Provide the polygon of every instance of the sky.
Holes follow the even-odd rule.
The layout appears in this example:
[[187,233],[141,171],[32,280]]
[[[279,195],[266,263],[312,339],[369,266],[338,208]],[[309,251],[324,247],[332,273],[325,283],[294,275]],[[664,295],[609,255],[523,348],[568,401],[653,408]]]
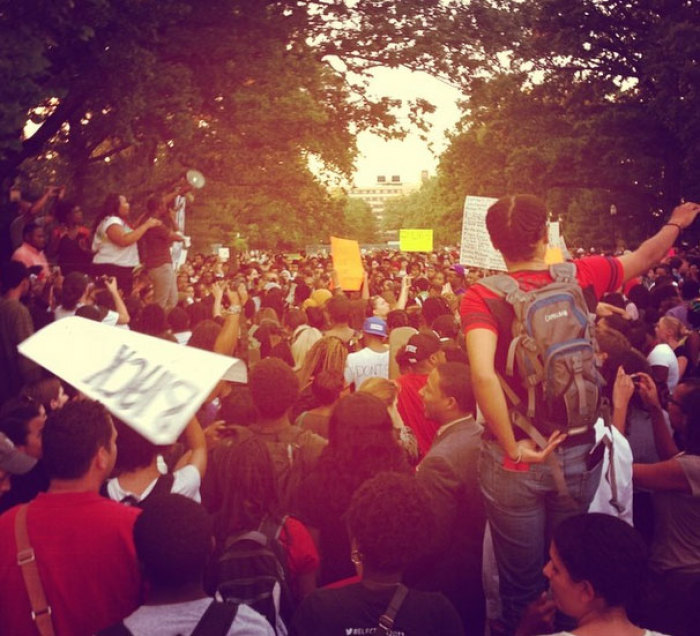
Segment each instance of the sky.
[[459,110],[456,103],[461,96],[458,90],[424,73],[413,72],[406,69],[381,68],[374,71],[374,78],[370,84],[370,90],[378,96],[387,96],[404,100],[418,97],[426,99],[436,106],[436,112],[428,116],[428,120],[432,125],[428,136],[433,148],[432,153],[427,143],[421,140],[417,132],[412,132],[404,141],[386,141],[368,132],[359,134],[357,139],[359,154],[356,164],[357,168],[354,178],[355,186],[375,184],[377,175],[400,175],[404,183],[420,182],[421,170],[428,170],[431,175],[435,174],[440,151],[446,146],[445,131],[451,129],[459,120]]

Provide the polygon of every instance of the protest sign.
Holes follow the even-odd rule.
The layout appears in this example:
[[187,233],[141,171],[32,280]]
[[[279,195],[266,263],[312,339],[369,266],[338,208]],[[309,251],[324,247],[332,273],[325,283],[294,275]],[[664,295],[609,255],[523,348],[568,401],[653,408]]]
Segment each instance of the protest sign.
[[465,200],[463,217],[462,236],[460,254],[460,263],[469,267],[477,267],[501,271],[505,271],[506,267],[502,257],[492,244],[486,226],[485,219],[488,208],[498,200],[494,198],[467,196]]
[[333,261],[333,266],[337,274],[338,283],[343,290],[350,291],[356,291],[360,290],[364,279],[364,270],[358,241],[339,238],[330,236],[331,248],[331,253]]
[[399,235],[400,250],[404,252],[433,252],[433,229],[401,229]]
[[[501,255],[492,245],[485,222],[487,210],[498,199],[487,197],[479,197],[467,196],[465,200],[460,257],[460,263],[466,266],[478,267],[500,271],[506,271],[506,266]],[[560,233],[560,225],[557,221],[548,223],[548,246],[545,258],[547,264],[563,262],[568,254],[563,238]]]
[[225,261],[229,260],[230,256],[230,248],[228,247],[219,247],[217,251],[219,260],[224,261]]
[[545,255],[545,263],[548,265],[564,262],[564,258],[562,248],[558,247],[547,247]]
[[178,344],[150,336],[77,317],[69,317],[49,324],[19,345],[19,352],[44,367],[89,397],[103,403],[109,411],[155,444],[168,444],[175,441],[220,379],[241,382],[247,382],[247,369],[241,360]]

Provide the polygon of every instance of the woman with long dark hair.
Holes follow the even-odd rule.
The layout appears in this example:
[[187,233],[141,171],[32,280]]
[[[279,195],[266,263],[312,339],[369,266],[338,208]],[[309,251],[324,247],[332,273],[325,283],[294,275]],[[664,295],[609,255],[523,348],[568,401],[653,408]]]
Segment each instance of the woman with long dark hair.
[[383,402],[374,396],[367,393],[359,392],[342,398],[336,405],[329,420],[329,444],[322,452],[316,467],[300,488],[304,496],[300,504],[301,517],[317,540],[321,557],[320,585],[353,576],[355,572],[350,559],[350,544],[343,516],[356,489],[367,479],[382,471],[411,472],[405,456],[394,435],[392,421]]
[[106,199],[100,212],[94,221],[93,230],[92,250],[94,254],[92,271],[95,276],[112,276],[116,278],[120,289],[127,295],[131,292],[133,269],[140,264],[137,243],[149,229],[160,226],[162,222],[152,216],[135,228],[130,224],[130,205],[125,195],[109,194]]

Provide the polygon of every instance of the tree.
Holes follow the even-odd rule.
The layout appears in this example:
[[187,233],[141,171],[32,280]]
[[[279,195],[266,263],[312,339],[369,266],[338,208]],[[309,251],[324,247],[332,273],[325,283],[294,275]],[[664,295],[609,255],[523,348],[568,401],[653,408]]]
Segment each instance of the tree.
[[[73,195],[92,210],[110,190],[123,190],[137,200],[179,176],[186,167],[197,166],[208,178],[207,196],[202,196],[192,223],[205,218],[204,233],[221,214],[223,224],[234,225],[253,240],[274,243],[278,238],[309,239],[324,231],[334,211],[322,185],[309,169],[309,157],[337,174],[350,174],[355,154],[354,133],[370,128],[388,136],[403,134],[405,126],[395,116],[397,101],[368,95],[365,75],[379,64],[423,69],[445,75],[466,46],[434,37],[455,27],[460,3],[437,0],[380,0],[376,2],[261,0],[25,0],[4,3],[0,16],[0,42],[7,61],[0,66],[4,90],[0,97],[0,175],[13,178],[16,174],[70,183]],[[420,100],[410,105],[410,120],[418,126],[431,105]],[[28,115],[38,127],[32,135],[22,137]],[[283,233],[275,227],[291,226]]]
[[461,232],[461,215],[457,216],[454,209],[443,197],[443,193],[438,189],[438,183],[435,177],[423,182],[420,189],[409,194],[386,201],[383,230],[418,229],[433,229],[434,243],[438,245],[455,245]]
[[[700,9],[696,3],[666,0],[643,0],[632,5],[614,0],[572,3],[561,0],[540,0],[528,3],[504,2],[502,18],[501,69],[473,81],[465,106],[465,116],[440,164],[439,177],[442,191],[453,200],[468,194],[499,196],[507,192],[530,191],[547,198],[553,214],[563,217],[566,237],[612,245],[614,221],[632,241],[648,233],[663,211],[668,211],[682,199],[700,197],[697,181],[700,120],[696,87],[700,78],[697,63],[700,52]],[[619,210],[617,217],[609,216],[611,203]]]
[[344,224],[342,236],[355,240],[361,243],[374,243],[378,241],[378,224],[369,204],[360,199],[348,197],[345,201],[343,210]]

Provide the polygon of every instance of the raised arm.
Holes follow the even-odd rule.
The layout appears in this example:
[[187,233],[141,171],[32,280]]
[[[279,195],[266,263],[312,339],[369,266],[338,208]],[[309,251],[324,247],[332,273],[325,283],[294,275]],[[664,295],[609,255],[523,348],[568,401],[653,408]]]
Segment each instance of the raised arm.
[[674,457],[678,454],[679,450],[675,443],[669,430],[659,398],[657,387],[654,381],[649,375],[641,373],[635,374],[639,379],[639,390],[641,398],[649,410],[651,418],[654,439],[658,455],[662,460]]
[[185,439],[188,447],[188,451],[177,465],[176,470],[188,464],[195,466],[203,479],[206,472],[207,464],[207,448],[206,437],[196,416],[194,416],[187,426],[184,432]]
[[401,281],[401,289],[399,297],[396,305],[396,309],[404,310],[407,304],[410,287],[412,280],[411,276],[405,275]]
[[110,293],[113,299],[115,305],[115,309],[119,316],[117,324],[128,324],[130,321],[130,315],[122,298],[119,292],[116,279],[113,277],[105,278],[105,286]]
[[655,235],[648,239],[633,252],[619,257],[623,267],[624,279],[628,280],[645,272],[654,264],[662,260],[682,231],[691,225],[700,211],[700,203],[686,202],[676,207],[673,211],[670,219]]

